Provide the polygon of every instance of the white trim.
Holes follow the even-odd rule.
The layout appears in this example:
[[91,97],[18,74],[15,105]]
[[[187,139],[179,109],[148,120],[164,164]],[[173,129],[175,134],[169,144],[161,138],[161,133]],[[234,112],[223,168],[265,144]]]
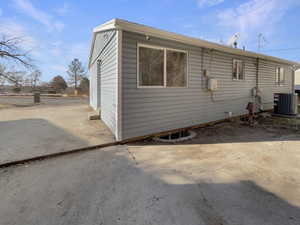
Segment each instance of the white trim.
[[116,92],[117,90],[116,97],[116,102],[117,100],[116,109],[116,137],[117,141],[123,140],[122,139],[122,109],[123,105],[122,100],[122,48],[123,34],[122,36],[123,31],[122,30],[118,30],[116,31],[117,33],[117,77],[116,86],[117,84]]
[[141,47],[149,48],[156,49],[164,50],[165,48],[161,46],[148,44],[141,43],[137,43],[137,46],[138,48]]
[[121,29],[125,31],[133,32],[151,36],[159,37],[164,39],[171,40],[191,45],[196,46],[217,50],[233,54],[242,55],[254,58],[258,58],[286,64],[290,65],[294,65],[300,69],[300,63],[274,57],[244,50],[230,47],[223,45],[207,41],[178,34],[171,32],[166,31],[143,25],[123,20],[119,19],[113,19],[97,27],[92,31],[96,32],[111,29]]
[[[141,43],[137,43],[137,72],[136,76],[137,82],[137,87],[138,89],[147,88],[187,88],[189,87],[188,82],[189,77],[188,72],[189,65],[188,64],[189,61],[188,60],[189,55],[187,50],[177,49],[171,48],[155,45]],[[156,49],[165,51],[164,52],[164,67],[163,78],[164,82],[163,85],[155,86],[150,86],[152,85],[147,86],[143,85],[140,85],[139,76],[139,49],[140,47]],[[169,51],[182,52],[186,54],[186,82],[185,86],[173,87],[171,87],[167,86],[167,51]]]
[[111,29],[115,29],[116,28],[116,24],[118,19],[113,19],[101,25],[94,28],[93,31],[94,33],[102,31]]

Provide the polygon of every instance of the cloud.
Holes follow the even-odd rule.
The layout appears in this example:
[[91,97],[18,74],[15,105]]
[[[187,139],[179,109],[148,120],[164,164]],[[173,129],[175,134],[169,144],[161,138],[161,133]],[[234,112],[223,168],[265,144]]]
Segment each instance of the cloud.
[[29,0],[14,0],[14,2],[17,8],[21,10],[21,11],[40,23],[47,27],[49,31],[62,31],[64,27],[64,25],[62,22],[54,20],[53,18],[54,17],[49,14],[41,10],[36,8]]
[[64,2],[62,6],[57,8],[54,10],[57,14],[61,15],[65,15],[69,13],[71,11],[71,7],[69,3]]
[[58,72],[59,73],[66,73],[67,69],[67,66],[65,65],[53,65],[49,67],[51,68],[51,69]]
[[234,8],[230,8],[223,11],[218,14],[219,25],[229,28],[231,28],[233,32],[240,32],[242,36],[246,37],[250,35],[254,32],[260,31],[260,30],[266,33],[271,32],[275,27],[276,23],[280,21],[287,11],[289,9],[296,4],[300,4],[298,0],[284,0],[286,1],[278,0],[249,0],[246,2],[241,4]]
[[197,3],[199,7],[209,6],[208,7],[214,6],[220,4],[224,2],[224,0],[197,0]]
[[28,30],[22,25],[12,20],[5,19],[1,19],[3,20],[0,20],[0,33],[5,36],[9,38],[20,38],[21,40],[20,46],[23,50],[27,51],[31,51],[37,48],[38,44],[39,45],[37,40],[29,34]]

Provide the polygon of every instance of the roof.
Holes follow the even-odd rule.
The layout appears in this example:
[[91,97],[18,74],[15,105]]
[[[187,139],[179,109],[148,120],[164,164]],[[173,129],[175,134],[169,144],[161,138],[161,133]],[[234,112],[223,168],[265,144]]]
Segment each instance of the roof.
[[93,37],[89,60],[89,66],[91,62],[92,53],[95,40],[96,33],[104,31],[113,29],[117,29],[146,35],[158,37],[164,39],[170,40],[187,44],[220,51],[229,53],[267,60],[279,63],[288,64],[300,68],[300,63],[287,60],[275,57],[244,50],[230,47],[212,42],[207,41],[171,32],[135,23],[120,19],[113,19],[93,29]]

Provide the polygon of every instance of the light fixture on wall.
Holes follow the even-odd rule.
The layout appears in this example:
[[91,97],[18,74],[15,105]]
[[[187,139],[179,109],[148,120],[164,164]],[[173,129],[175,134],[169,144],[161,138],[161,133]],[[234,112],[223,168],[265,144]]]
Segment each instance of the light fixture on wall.
[[146,35],[146,40],[150,41],[148,40],[150,40],[150,36]]

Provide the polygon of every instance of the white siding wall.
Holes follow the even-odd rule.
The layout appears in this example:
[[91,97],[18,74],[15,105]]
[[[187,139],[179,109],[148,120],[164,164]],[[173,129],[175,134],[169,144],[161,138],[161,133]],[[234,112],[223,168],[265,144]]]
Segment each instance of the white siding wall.
[[101,101],[101,93],[100,91],[101,81],[98,77],[97,70],[97,60],[100,59],[100,54],[103,54],[103,50],[107,47],[107,45],[111,40],[111,38],[115,35],[115,31],[114,30],[110,30],[108,31],[100,32],[96,34],[93,50],[91,62],[91,67],[89,68],[90,82],[90,103],[91,107],[95,110],[100,108],[101,104],[100,99]]
[[[101,120],[111,129],[112,133],[116,135],[116,111],[117,73],[117,41],[116,30],[113,31],[108,31],[97,34],[94,46],[94,50],[92,58],[93,63],[90,68],[91,78],[91,103],[90,103],[93,108],[101,108]],[[97,77],[97,60],[101,60],[100,72],[100,81]]]
[[107,46],[99,58],[102,62],[101,67],[101,106],[101,120],[111,129],[114,134],[116,134],[116,107],[117,101],[116,96],[117,90],[117,38],[115,34],[111,41]]
[[[246,113],[245,109],[248,102],[252,101],[251,90],[256,84],[256,60],[251,58],[236,56],[214,51],[204,50],[203,55],[203,66],[201,57],[202,53],[201,48],[163,40],[152,37],[150,41],[146,41],[143,35],[127,32],[123,32],[122,92],[122,127],[123,139],[146,135],[168,130],[186,127],[220,119],[226,118],[227,114],[225,112],[232,111],[234,116]],[[189,54],[188,61],[188,88],[173,88],[137,89],[137,42],[163,46],[173,48],[177,48],[187,50]],[[243,81],[232,81],[232,62],[233,58],[242,59],[245,61],[245,73],[246,79]],[[215,93],[212,100],[210,93],[205,88],[205,80],[202,76],[201,71],[202,67],[210,70],[210,77],[219,79],[219,88]]]
[[[274,93],[292,93],[292,70],[290,66],[285,65],[281,65],[277,63],[267,61],[263,60],[259,60],[259,79],[258,86],[259,88],[262,92],[262,99],[263,105],[265,110],[272,109],[273,107],[273,97]],[[281,66],[285,68],[285,84],[280,86],[275,83],[275,71],[277,66]]]

